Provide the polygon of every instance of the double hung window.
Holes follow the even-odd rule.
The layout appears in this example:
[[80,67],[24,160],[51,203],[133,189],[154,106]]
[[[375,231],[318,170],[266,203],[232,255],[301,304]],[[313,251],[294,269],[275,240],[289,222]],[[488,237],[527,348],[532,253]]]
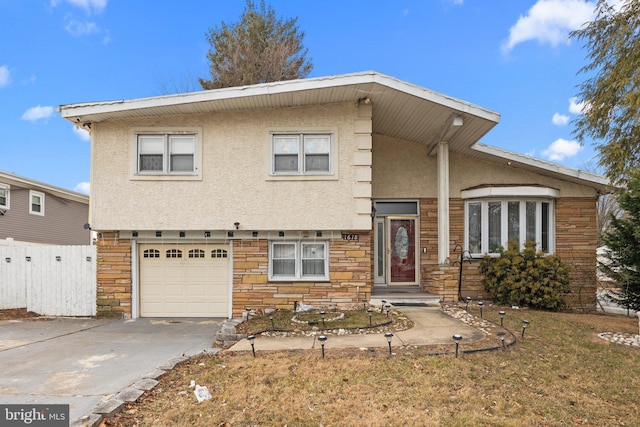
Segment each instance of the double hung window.
[[326,242],[284,242],[279,241],[270,243],[269,260],[269,275],[270,279],[279,280],[315,280],[319,279],[324,280],[328,279],[328,246]]
[[546,199],[541,200],[527,199],[507,199],[505,200],[469,200],[465,202],[465,246],[471,255],[476,257],[488,254],[498,254],[501,247],[507,249],[509,241],[517,242],[522,249],[526,241],[534,241],[537,245],[537,249],[545,253],[554,253],[554,231],[555,227],[554,218],[553,201]]
[[330,134],[272,134],[272,174],[293,175],[301,175],[328,174],[332,173],[332,138]]
[[0,184],[0,209],[9,209],[9,186],[4,184]]
[[44,201],[45,197],[43,193],[31,190],[29,193],[29,198],[30,202],[29,207],[29,213],[31,214],[44,216]]
[[160,175],[165,174],[196,174],[196,135],[192,134],[139,134],[137,137],[137,173],[142,174]]

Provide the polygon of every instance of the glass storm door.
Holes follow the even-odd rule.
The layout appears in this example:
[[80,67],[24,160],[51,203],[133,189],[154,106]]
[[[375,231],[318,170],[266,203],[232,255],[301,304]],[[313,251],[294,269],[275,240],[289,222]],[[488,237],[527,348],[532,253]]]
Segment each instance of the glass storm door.
[[389,217],[387,220],[387,229],[388,255],[387,259],[388,265],[388,285],[413,285],[417,283],[416,274],[416,219],[404,217]]

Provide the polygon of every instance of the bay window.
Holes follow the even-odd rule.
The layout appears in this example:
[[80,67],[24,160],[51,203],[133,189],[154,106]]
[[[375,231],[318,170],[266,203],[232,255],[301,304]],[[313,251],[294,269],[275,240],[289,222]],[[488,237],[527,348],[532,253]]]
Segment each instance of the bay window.
[[554,253],[554,212],[552,199],[490,199],[486,200],[465,200],[465,248],[473,257],[480,257],[486,254],[498,254],[501,247],[507,249],[509,241],[517,242],[522,250],[526,241],[530,240],[536,242],[538,250],[547,253]]
[[270,242],[269,261],[269,276],[270,280],[328,280],[328,246],[326,242],[313,242],[299,241],[295,242],[275,241]]

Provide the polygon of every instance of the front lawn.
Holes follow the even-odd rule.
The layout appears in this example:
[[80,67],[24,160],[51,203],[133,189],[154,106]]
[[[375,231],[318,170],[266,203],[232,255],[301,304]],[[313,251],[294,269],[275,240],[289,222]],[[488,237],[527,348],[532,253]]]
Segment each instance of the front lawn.
[[[387,348],[364,350],[333,350],[327,342],[326,358],[322,359],[319,350],[303,351],[259,352],[255,358],[247,353],[195,358],[179,366],[160,380],[160,384],[114,418],[104,422],[104,426],[273,426],[342,426],[346,425],[391,426],[417,425],[434,426],[530,426],[583,425],[604,426],[637,425],[640,411],[640,348],[611,344],[597,337],[598,332],[638,333],[638,319],[597,314],[563,313],[507,309],[504,325],[516,334],[519,342],[506,350],[468,354],[429,356],[430,348],[393,348],[395,355],[390,357]],[[191,380],[208,387],[213,398],[198,404],[190,385]],[[484,318],[499,323],[498,307],[484,307]],[[523,318],[530,321],[524,339],[520,338]]]

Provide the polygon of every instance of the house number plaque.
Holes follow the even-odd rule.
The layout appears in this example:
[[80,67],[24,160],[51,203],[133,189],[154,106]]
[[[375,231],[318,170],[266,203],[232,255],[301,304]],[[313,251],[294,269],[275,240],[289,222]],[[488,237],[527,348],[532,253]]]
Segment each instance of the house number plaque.
[[342,236],[342,240],[353,241],[358,241],[359,239],[359,235],[357,234],[344,234],[343,232]]

